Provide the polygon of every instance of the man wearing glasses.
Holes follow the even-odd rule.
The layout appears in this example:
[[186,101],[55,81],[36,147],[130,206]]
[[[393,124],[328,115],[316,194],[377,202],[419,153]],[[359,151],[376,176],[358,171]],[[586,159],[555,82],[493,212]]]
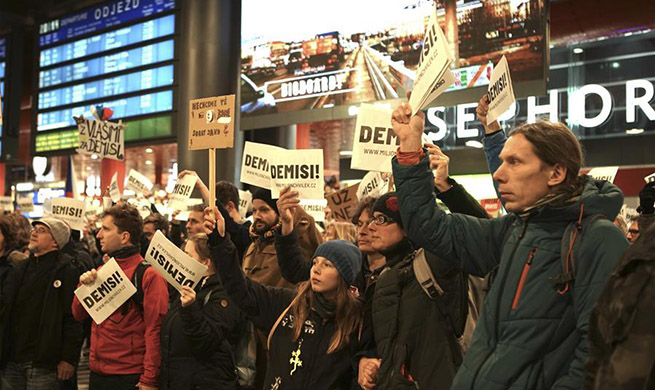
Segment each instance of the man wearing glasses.
[[58,381],[72,379],[78,360],[83,336],[82,327],[72,316],[71,306],[79,274],[78,270],[71,262],[72,258],[59,250],[70,240],[70,228],[62,221],[52,218],[45,218],[34,222],[29,243],[30,256],[27,260],[16,264],[13,276],[16,290],[6,302],[8,308],[3,319],[4,328],[2,388],[8,390],[20,390],[29,389],[42,390],[58,388]]

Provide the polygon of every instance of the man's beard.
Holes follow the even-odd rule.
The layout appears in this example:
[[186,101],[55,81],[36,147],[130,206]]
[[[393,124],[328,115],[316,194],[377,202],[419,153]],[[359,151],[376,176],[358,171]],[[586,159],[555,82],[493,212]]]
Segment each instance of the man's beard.
[[253,224],[253,229],[256,234],[261,235],[262,235],[268,231],[279,222],[279,218],[275,218],[277,219],[271,224],[266,224],[264,221],[260,220],[255,220]]

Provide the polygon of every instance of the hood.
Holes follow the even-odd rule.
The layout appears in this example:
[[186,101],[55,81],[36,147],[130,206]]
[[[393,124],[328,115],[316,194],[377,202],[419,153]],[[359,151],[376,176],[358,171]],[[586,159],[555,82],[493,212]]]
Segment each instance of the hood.
[[588,216],[594,214],[602,214],[612,222],[618,215],[622,207],[624,198],[622,192],[618,187],[611,183],[606,181],[600,181],[585,175],[583,178],[583,189],[581,194],[576,201],[565,206],[557,207],[545,206],[536,210],[534,217],[541,219],[564,220],[576,220],[580,213],[581,206],[584,205],[583,215]]

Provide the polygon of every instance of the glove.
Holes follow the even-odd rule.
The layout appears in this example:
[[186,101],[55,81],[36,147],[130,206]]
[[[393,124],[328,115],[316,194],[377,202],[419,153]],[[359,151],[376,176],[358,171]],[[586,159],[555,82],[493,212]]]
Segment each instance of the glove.
[[648,182],[644,187],[639,194],[640,201],[640,205],[637,210],[640,214],[651,214],[655,213],[655,182]]

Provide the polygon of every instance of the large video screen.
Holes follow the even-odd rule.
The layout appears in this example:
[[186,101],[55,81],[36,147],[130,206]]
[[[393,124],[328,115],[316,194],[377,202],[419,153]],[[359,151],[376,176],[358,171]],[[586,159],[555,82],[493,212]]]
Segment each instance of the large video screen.
[[[545,89],[547,62],[547,15],[544,0],[439,0],[334,0],[317,8],[316,3],[298,0],[286,0],[283,6],[275,2],[243,0],[241,58],[241,109],[246,127],[258,127],[257,122],[270,126],[294,123],[298,120],[310,121],[319,108],[346,108],[338,112],[347,113],[347,105],[404,98],[412,88],[422,49],[424,34],[430,16],[436,6],[440,25],[447,37],[457,36],[458,44],[453,47],[456,60],[452,69],[457,81],[437,102],[441,105],[469,101],[474,87],[487,87],[493,66],[503,55],[507,56],[518,96],[528,92],[520,84],[528,82],[532,93],[536,93],[535,86]],[[267,114],[266,122],[256,118]],[[290,10],[299,17],[289,18]],[[474,92],[479,97],[481,88]],[[338,120],[339,113],[331,117]]]

